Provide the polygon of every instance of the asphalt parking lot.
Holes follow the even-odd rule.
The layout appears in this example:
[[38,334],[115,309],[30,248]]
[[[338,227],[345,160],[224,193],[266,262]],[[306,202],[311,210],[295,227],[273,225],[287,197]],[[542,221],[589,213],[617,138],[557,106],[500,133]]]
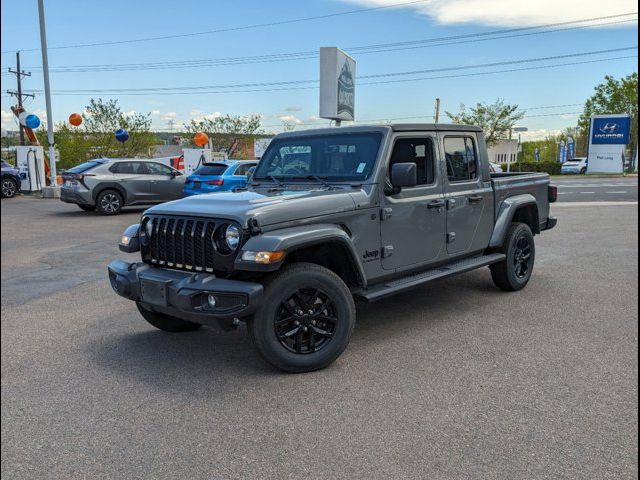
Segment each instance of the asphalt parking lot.
[[533,280],[525,291],[508,295],[494,288],[487,269],[444,280],[374,305],[359,305],[356,330],[349,348],[335,364],[323,371],[301,375],[284,375],[261,362],[242,327],[226,334],[210,329],[175,336],[152,329],[138,314],[133,304],[113,294],[106,278],[106,263],[120,254],[115,246],[122,229],[138,219],[140,209],[109,219],[56,201],[22,197],[2,202],[1,222],[2,354],[2,478],[427,478],[432,479],[637,478],[638,292],[638,205],[558,203],[553,209],[560,222],[556,229],[538,237],[538,257]]

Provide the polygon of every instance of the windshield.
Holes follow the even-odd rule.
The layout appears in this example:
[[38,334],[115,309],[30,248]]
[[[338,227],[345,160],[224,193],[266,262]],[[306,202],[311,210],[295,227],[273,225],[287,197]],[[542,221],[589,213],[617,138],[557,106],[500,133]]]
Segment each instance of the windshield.
[[198,175],[221,175],[227,170],[229,166],[225,164],[208,164],[200,167],[194,173]]
[[254,179],[268,179],[273,176],[279,179],[313,180],[318,178],[335,181],[364,181],[372,174],[382,138],[382,134],[372,133],[356,134],[330,134],[323,136],[317,136],[275,139],[271,143],[261,160],[255,172]]

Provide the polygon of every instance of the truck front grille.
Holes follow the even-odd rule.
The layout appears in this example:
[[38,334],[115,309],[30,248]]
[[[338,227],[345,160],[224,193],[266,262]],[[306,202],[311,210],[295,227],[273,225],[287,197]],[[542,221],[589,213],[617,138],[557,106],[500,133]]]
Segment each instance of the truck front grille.
[[221,244],[224,229],[233,222],[221,220],[157,215],[148,215],[143,218],[141,225],[141,246],[142,256],[145,263],[188,271],[214,273],[228,273],[232,271],[236,252],[227,252]]

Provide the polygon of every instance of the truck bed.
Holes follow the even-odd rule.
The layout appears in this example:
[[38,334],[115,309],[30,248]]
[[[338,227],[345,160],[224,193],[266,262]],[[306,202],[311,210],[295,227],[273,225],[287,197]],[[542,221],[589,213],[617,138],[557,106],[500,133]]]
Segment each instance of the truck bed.
[[494,190],[495,211],[497,216],[501,206],[506,198],[518,195],[529,194],[535,196],[538,206],[539,222],[544,222],[549,216],[549,191],[550,177],[548,173],[526,172],[514,172],[508,173],[504,173],[492,173],[491,176],[492,185]]

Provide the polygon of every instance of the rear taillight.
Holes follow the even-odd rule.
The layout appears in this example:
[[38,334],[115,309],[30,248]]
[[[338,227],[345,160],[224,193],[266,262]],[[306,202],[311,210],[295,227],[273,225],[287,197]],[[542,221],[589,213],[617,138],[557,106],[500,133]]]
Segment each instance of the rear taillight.
[[548,199],[550,203],[554,203],[557,201],[558,197],[558,190],[557,186],[553,185],[549,185],[548,190]]
[[207,185],[216,186],[220,186],[224,185],[224,181],[223,179],[219,179],[217,180],[210,180],[206,182]]

